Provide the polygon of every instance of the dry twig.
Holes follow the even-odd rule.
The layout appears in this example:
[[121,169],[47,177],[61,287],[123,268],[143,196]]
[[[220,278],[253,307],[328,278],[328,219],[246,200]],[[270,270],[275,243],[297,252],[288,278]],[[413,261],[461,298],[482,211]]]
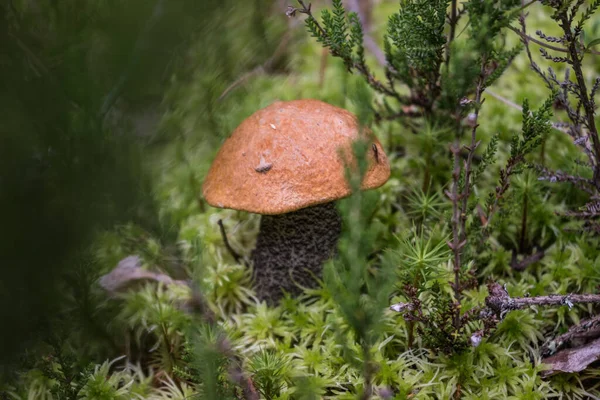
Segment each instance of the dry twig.
[[552,295],[532,297],[511,298],[505,288],[495,282],[488,285],[489,294],[485,301],[487,306],[501,319],[509,312],[513,310],[523,309],[532,306],[557,306],[566,305],[571,308],[574,304],[583,303],[600,303],[600,294],[580,294]]
[[218,223],[220,230],[221,235],[223,239],[225,246],[230,254],[232,255],[237,264],[244,262],[244,265],[248,266],[242,256],[233,249],[230,244],[228,240],[228,239],[222,219],[218,219]]

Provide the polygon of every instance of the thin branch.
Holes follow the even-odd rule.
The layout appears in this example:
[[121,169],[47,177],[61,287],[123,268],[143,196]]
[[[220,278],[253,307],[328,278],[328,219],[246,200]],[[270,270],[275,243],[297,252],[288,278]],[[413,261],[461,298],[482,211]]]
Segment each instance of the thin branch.
[[522,3],[522,5],[520,9],[522,12],[527,8],[537,2],[539,1],[537,0],[531,0],[530,2],[526,3],[525,4],[523,0]]
[[[452,241],[447,243],[454,255],[453,267],[454,277],[454,282],[453,286],[456,304],[460,305],[461,298],[460,281],[461,257],[461,251],[465,244],[460,237],[460,225],[461,215],[459,187],[460,174],[461,170],[460,165],[460,144],[458,136],[455,143],[451,149],[454,156],[454,165],[452,174],[453,180],[451,193],[445,192],[452,202],[453,208],[451,221],[452,231]],[[460,311],[458,306],[453,319],[454,327],[458,330],[460,326]]]
[[218,219],[218,224],[220,228],[221,235],[223,239],[225,245],[230,254],[232,255],[237,264],[244,262],[243,263],[247,266],[244,259],[232,248],[228,240],[224,225],[223,224],[222,219]]
[[574,304],[583,303],[596,303],[600,304],[600,294],[580,294],[552,295],[532,297],[521,297],[511,298],[506,290],[499,284],[494,282],[488,285],[489,294],[485,301],[487,305],[501,320],[509,311],[523,309],[532,306],[560,306],[565,305],[571,308]]
[[473,156],[480,142],[477,140],[476,135],[478,126],[478,120],[480,109],[483,103],[482,96],[483,92],[485,89],[484,85],[485,77],[486,58],[484,56],[482,63],[476,91],[475,104],[475,110],[472,124],[470,145],[465,148],[468,150],[468,156],[465,165],[465,179],[462,197],[460,235],[460,240],[465,241],[467,234],[466,227],[468,200],[470,195],[471,183],[470,181],[472,169]]
[[522,32],[522,31],[517,29],[512,26],[507,26],[509,27],[507,28],[516,33],[524,40],[530,41],[539,45],[545,48],[555,51],[565,53],[569,53],[568,49],[556,46],[551,45],[535,38]]
[[513,250],[512,258],[510,265],[515,271],[523,271],[530,265],[541,260],[545,255],[545,249],[541,249],[530,255],[525,257],[519,261],[517,259],[517,254],[516,250]]
[[500,176],[499,181],[495,189],[494,194],[494,201],[487,208],[485,217],[486,221],[484,228],[488,227],[493,216],[496,211],[501,200],[508,189],[510,185],[510,178],[513,173],[515,168],[521,160],[520,158],[515,158],[511,157],[507,162],[505,167],[500,169]]
[[498,100],[513,108],[522,112],[522,106],[500,95],[489,89],[486,89],[486,94],[488,94]]
[[[508,29],[518,34],[521,38],[525,40],[530,41],[544,48],[555,51],[565,53],[570,53],[571,49],[551,45],[526,34],[519,30],[511,26],[508,26]],[[585,49],[584,53],[588,53],[596,55],[600,55],[600,52],[590,49]]]
[[581,59],[579,56],[578,43],[572,32],[571,24],[566,15],[562,15],[561,18],[563,30],[565,34],[565,39],[568,44],[569,53],[572,67],[576,77],[579,88],[579,99],[581,100],[586,116],[586,125],[589,130],[589,136],[591,137],[595,156],[594,175],[594,183],[596,187],[600,189],[600,140],[595,122],[595,109],[593,103],[589,98],[586,84],[582,69]]
[[458,20],[457,9],[457,0],[452,0],[451,5],[451,11],[449,19],[450,30],[449,35],[448,41],[446,44],[446,59],[445,61],[447,70],[449,68],[450,58],[450,47],[455,37],[455,31]]
[[595,194],[594,187],[594,182],[589,179],[564,173],[560,171],[552,171],[542,166],[535,166],[536,170],[543,175],[538,179],[543,180],[547,180],[551,182],[568,182],[572,184],[581,190],[591,195]]

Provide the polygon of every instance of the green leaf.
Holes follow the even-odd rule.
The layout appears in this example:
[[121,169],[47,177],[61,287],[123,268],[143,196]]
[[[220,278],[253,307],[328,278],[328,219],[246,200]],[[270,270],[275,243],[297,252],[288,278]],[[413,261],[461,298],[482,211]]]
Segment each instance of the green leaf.
[[587,44],[586,48],[589,49],[599,44],[600,44],[600,38],[597,38],[591,41]]

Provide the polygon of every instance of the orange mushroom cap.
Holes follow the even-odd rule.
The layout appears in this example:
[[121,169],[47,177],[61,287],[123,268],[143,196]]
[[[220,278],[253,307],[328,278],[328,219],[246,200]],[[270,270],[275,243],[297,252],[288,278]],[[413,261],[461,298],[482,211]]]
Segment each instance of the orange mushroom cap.
[[374,147],[368,154],[369,166],[362,183],[362,189],[376,188],[384,184],[390,176],[390,167],[388,159],[379,141],[368,129],[361,130],[356,116],[348,111],[317,100],[306,99],[274,103],[256,112],[242,122],[224,143],[213,162],[203,185],[203,194],[209,205],[263,214],[281,214],[336,200],[351,195],[351,190],[346,180],[344,159],[341,154],[350,154],[352,142],[358,139],[361,134],[372,141]]

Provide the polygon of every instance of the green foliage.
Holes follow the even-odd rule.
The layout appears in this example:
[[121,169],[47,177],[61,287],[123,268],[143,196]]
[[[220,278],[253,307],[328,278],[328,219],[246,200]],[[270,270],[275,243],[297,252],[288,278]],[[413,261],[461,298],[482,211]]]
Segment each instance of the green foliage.
[[538,111],[530,112],[528,101],[526,99],[523,104],[523,119],[521,137],[514,134],[511,143],[510,154],[512,158],[523,157],[530,153],[541,144],[544,135],[550,131],[551,125],[550,119],[552,115],[552,104],[556,95],[553,93],[544,103]]
[[515,8],[521,5],[521,2],[517,0],[501,1],[483,1],[471,0],[465,3],[465,7],[469,16],[469,32],[471,40],[470,43],[480,54],[491,54],[496,48],[495,41],[502,29],[507,27],[518,15]]
[[[594,308],[561,306],[514,311],[493,322],[484,312],[489,280],[505,284],[511,297],[596,292],[600,283],[598,239],[565,216],[566,208],[587,211],[589,194],[539,177],[543,168],[593,179],[593,171],[582,160],[582,146],[552,126],[552,120],[570,120],[584,91],[575,82],[560,84],[561,66],[545,74],[553,93],[531,78],[529,56],[509,27],[518,25],[521,1],[472,0],[456,4],[456,21],[451,20],[453,1],[379,2],[372,17],[388,23],[363,30],[358,13],[347,12],[338,0],[317,19],[308,12],[305,25],[315,42],[286,26],[284,16],[268,19],[268,1],[255,0],[251,6],[211,0],[196,6],[168,5],[146,45],[136,50],[135,39],[153,13],[153,5],[90,2],[81,13],[97,23],[91,27],[75,18],[67,6],[44,5],[39,15],[48,15],[53,41],[44,42],[24,28],[40,20],[20,2],[8,19],[11,33],[33,48],[81,110],[55,98],[55,86],[31,54],[20,64],[32,85],[49,84],[37,123],[68,135],[64,143],[35,130],[35,150],[46,150],[49,143],[61,157],[41,152],[42,162],[50,162],[46,191],[66,194],[49,203],[48,215],[64,210],[39,222],[44,234],[31,236],[30,222],[18,237],[31,244],[54,234],[46,228],[73,211],[73,227],[88,225],[90,230],[72,230],[86,239],[76,251],[44,252],[61,240],[59,236],[40,252],[70,272],[57,288],[63,297],[51,324],[39,326],[44,340],[35,341],[0,391],[0,396],[17,399],[243,399],[249,381],[261,399],[367,398],[434,399],[491,399],[598,398],[596,369],[542,379],[540,345],[592,314]],[[224,245],[217,221],[222,220],[230,245],[246,260],[251,253],[261,216],[208,207],[200,195],[200,184],[221,141],[244,117],[275,100],[314,96],[349,109],[378,136],[392,165],[391,180],[376,191],[358,191],[371,144],[359,141],[353,148],[359,163],[347,173],[354,194],[338,203],[345,225],[336,256],[326,265],[323,286],[270,307],[255,300],[250,269],[235,260]],[[584,27],[589,34],[598,2],[546,2],[526,6],[530,19],[553,35],[565,35],[547,18],[550,12],[560,21],[564,12],[573,22],[574,45],[578,47]],[[107,294],[97,281],[130,254],[141,257],[144,271],[171,276],[177,284],[141,281],[118,293]],[[150,99],[159,103],[157,132],[142,137],[143,154],[122,125]],[[105,103],[122,117],[101,127],[90,122]],[[161,44],[160,63],[138,75],[139,66],[153,63],[146,50],[155,40]],[[368,39],[382,44],[388,65],[374,66]],[[90,182],[80,197],[99,213],[93,219],[77,208],[81,182]],[[456,291],[454,235],[463,240]],[[495,93],[524,106],[519,114],[487,93]],[[82,171],[65,186],[56,186],[86,156]],[[150,172],[153,189],[138,193],[137,181]],[[9,107],[14,132],[28,118]],[[9,48],[12,62],[26,55],[15,41]],[[131,20],[113,32],[101,28],[105,22]],[[101,197],[116,175],[114,202]],[[128,83],[116,90],[118,100],[112,103],[112,90],[123,72]],[[28,143],[4,150],[29,157]],[[543,256],[522,268],[518,264],[540,250]],[[23,202],[23,208],[32,207],[31,221],[38,219],[36,202]],[[466,196],[452,202],[453,183]],[[320,46],[326,47],[334,59],[319,59]],[[19,226],[25,213],[16,213],[9,226]],[[399,302],[408,307],[402,314],[388,308]],[[581,61],[587,79],[595,65]],[[142,155],[152,162],[142,175]],[[143,210],[120,217],[116,210]],[[17,282],[3,278],[3,291]],[[34,95],[18,97],[30,106]],[[566,99],[573,101],[573,113],[565,109]],[[268,62],[276,49],[285,55]],[[21,87],[15,83],[9,90],[13,97]],[[458,220],[453,222],[454,206],[459,206]],[[7,168],[19,167],[30,163],[8,163]],[[15,68],[6,77],[21,77]],[[542,67],[548,62],[532,53]]]
[[[353,55],[354,45],[358,43],[362,46],[363,33],[357,17],[354,13],[347,16],[341,0],[334,0],[332,13],[326,9],[322,12],[323,25],[325,32],[320,26],[316,19],[311,17],[307,18],[306,23],[308,29],[315,38],[326,47],[330,49],[333,54],[341,58],[348,69],[353,69]],[[364,49],[359,49],[359,53],[358,57],[364,61]],[[351,29],[350,35],[348,29],[349,25]]]
[[127,374],[116,372],[110,373],[110,363],[106,362],[101,365],[96,367],[79,394],[79,397],[85,400],[90,400],[94,399],[103,400],[117,400],[130,398],[130,387],[134,382]]
[[427,220],[439,220],[447,204],[439,193],[425,193],[419,188],[407,195],[407,214],[416,219],[421,223]]
[[289,361],[283,356],[279,355],[272,351],[262,350],[254,355],[250,361],[248,368],[252,375],[253,381],[261,395],[268,400],[274,399],[279,397],[286,384],[286,377],[289,373]]
[[[386,54],[388,61],[397,71],[397,78],[405,82],[411,82],[410,75],[414,73],[427,76],[437,73],[443,60],[443,52],[446,39],[444,32],[446,13],[449,4],[449,0],[439,0],[433,1],[420,0],[416,1],[402,1],[400,7],[400,11],[390,16],[388,24],[387,37],[393,45],[393,51],[391,46],[386,47]],[[436,82],[430,81],[426,83],[432,84]]]

